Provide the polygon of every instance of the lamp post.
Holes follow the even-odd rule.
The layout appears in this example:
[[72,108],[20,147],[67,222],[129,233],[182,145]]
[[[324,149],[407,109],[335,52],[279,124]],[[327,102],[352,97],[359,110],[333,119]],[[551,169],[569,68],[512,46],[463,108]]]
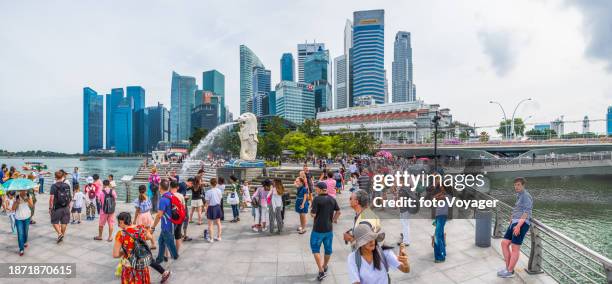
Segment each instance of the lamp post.
[[488,102],[492,104],[498,104],[501,109],[503,113],[504,121],[504,135],[507,139],[508,135],[508,132],[507,117],[504,109],[502,105],[499,102],[493,101]]
[[438,169],[438,164],[437,145],[437,139],[438,131],[439,121],[441,118],[438,111],[436,111],[436,113],[434,117],[433,116],[432,121],[434,124],[434,170],[437,171]]
[[517,110],[520,104],[524,103],[522,102],[530,101],[533,99],[531,98],[527,98],[522,100],[516,105],[516,106],[513,112],[511,120],[511,127],[512,135],[512,139],[514,139],[516,132],[514,126],[514,118]]

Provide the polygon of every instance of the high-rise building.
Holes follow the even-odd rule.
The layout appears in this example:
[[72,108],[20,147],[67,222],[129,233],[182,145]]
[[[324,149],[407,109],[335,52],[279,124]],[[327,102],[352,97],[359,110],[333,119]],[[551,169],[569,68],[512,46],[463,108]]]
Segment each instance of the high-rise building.
[[373,101],[378,104],[384,103],[385,92],[384,83],[384,10],[371,10],[367,11],[358,11],[354,12],[353,28],[353,43],[351,59],[353,82],[353,88],[352,92],[354,104],[361,103],[372,102]]
[[216,96],[212,96],[206,101],[193,109],[191,117],[191,124],[194,129],[199,128],[205,129],[209,132],[215,128],[219,124],[218,113],[218,107],[220,98]]
[[115,149],[117,153],[133,153],[133,100],[129,97],[124,97],[119,103],[113,113],[113,117],[114,123],[113,127],[115,142]]
[[409,32],[400,31],[395,35],[394,50],[394,59],[392,63],[392,102],[410,102],[416,100],[416,93],[414,85],[413,76],[412,50],[411,43],[411,36]]
[[133,103],[133,114],[132,118],[134,124],[132,129],[133,131],[133,152],[138,153],[147,153],[149,148],[148,143],[148,127],[147,118],[148,112],[145,106],[145,90],[140,86],[130,86],[126,87],[126,96],[132,99]]
[[315,98],[315,109],[317,112],[331,110],[332,108],[331,84],[328,82],[329,52],[320,48],[318,51],[307,57],[304,63],[304,79],[306,84],[312,84]]
[[304,63],[307,57],[316,52],[320,49],[325,49],[325,47],[324,43],[319,43],[313,42],[315,43],[309,43],[299,44],[297,45],[298,53],[298,82],[304,83],[305,82],[304,75]]
[[590,131],[590,122],[588,116],[584,116],[582,127],[582,133],[585,134],[589,133]]
[[169,142],[170,138],[170,115],[169,111],[165,108],[163,104],[160,103],[156,106],[147,107],[148,117],[147,121],[148,123],[148,152],[152,151],[157,145],[161,141]]
[[292,53],[284,53],[281,58],[280,60],[281,74],[280,80],[283,81],[294,81],[295,66],[294,67],[295,63]]
[[83,153],[86,154],[90,151],[103,149],[103,140],[104,134],[103,130],[104,120],[103,116],[104,108],[104,96],[98,95],[96,91],[86,86],[83,90]]
[[315,118],[315,109],[314,90],[313,85],[298,82],[282,81],[276,85],[275,93],[276,95],[276,115],[297,124],[302,124],[304,120]]
[[391,101],[389,97],[388,84],[387,76],[387,72],[385,69],[384,76],[384,103],[390,103]]
[[350,73],[349,71],[350,51],[352,47],[352,35],[353,29],[351,21],[347,19],[345,24],[344,35],[344,45],[343,54],[335,58],[334,59],[334,70],[335,74],[334,76],[335,108],[338,109],[349,107],[349,89],[350,91],[349,82]]
[[609,106],[607,112],[607,135],[612,135],[612,106]]
[[253,67],[257,66],[259,67],[263,67],[263,65],[259,58],[245,45],[240,45],[240,114],[247,112],[247,101],[253,97],[253,81],[252,77],[253,73]]
[[219,113],[218,115],[219,123],[224,123],[226,119],[226,114],[227,110],[225,102],[225,78],[223,74],[216,70],[211,70],[203,72],[203,84],[202,88],[204,91],[208,91],[212,92],[215,96],[219,97]]
[[126,93],[127,97],[132,98],[134,111],[136,111],[141,110],[145,108],[145,89],[140,86],[127,86],[126,89]]
[[195,97],[194,97],[197,86],[194,77],[182,76],[173,71],[172,75],[171,94],[171,108],[170,112],[171,120],[170,118],[171,126],[170,128],[171,132],[171,141],[174,142],[182,140],[186,140],[190,137],[192,129],[191,128],[191,110],[193,109]]
[[120,102],[124,97],[124,92],[123,88],[115,88],[111,90],[111,93],[106,95],[106,149],[111,149],[115,148],[114,127],[115,123],[114,122],[114,113],[117,107]]
[[265,96],[267,96],[270,91],[271,87],[271,71],[259,66],[255,66],[253,69],[253,73],[252,77],[253,81],[253,88],[252,107],[249,111],[253,112],[257,116],[263,115],[263,100]]

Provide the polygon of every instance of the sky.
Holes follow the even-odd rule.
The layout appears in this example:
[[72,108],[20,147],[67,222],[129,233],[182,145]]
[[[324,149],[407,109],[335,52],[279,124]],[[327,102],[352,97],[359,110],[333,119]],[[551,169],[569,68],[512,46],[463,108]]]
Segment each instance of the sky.
[[[291,51],[296,59],[297,43],[316,41],[325,43],[332,58],[341,55],[343,48],[343,32],[346,19],[351,19],[354,10],[385,9],[385,64],[390,81],[394,37],[397,31],[409,31],[412,37],[414,76],[418,98],[450,108],[454,120],[480,126],[497,125],[503,114],[490,100],[500,101],[509,117],[518,102],[526,97],[533,99],[517,108],[516,116],[526,119],[527,123],[548,122],[563,115],[566,121],[581,121],[585,115],[594,120],[603,120],[608,106],[612,106],[612,1],[603,0],[473,1],[363,1],[359,0],[333,1],[64,1],[26,1],[0,1],[0,117],[3,121],[0,148],[12,151],[40,149],[73,153],[82,151],[82,88],[88,86],[102,94],[109,93],[111,88],[139,85],[146,89],[146,105],[155,105],[158,101],[170,107],[171,71],[194,77],[201,88],[203,71],[217,69],[226,76],[226,100],[232,113],[239,113],[239,45],[244,44],[254,51],[272,73],[273,84],[278,84],[281,54]],[[591,131],[603,133],[605,121],[592,121]],[[565,130],[580,130],[580,123],[568,123]]]

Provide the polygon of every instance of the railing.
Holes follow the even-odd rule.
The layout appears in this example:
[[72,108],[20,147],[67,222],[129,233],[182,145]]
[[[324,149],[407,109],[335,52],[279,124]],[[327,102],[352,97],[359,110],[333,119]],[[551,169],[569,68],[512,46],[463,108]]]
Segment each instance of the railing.
[[548,165],[557,166],[567,164],[576,164],[589,163],[595,161],[608,161],[612,160],[612,151],[607,151],[603,152],[593,152],[570,154],[556,154],[555,156],[547,155],[539,155],[534,159],[530,156],[515,158],[483,159],[462,159],[458,160],[454,159],[440,159],[438,164],[446,168],[463,168],[467,166],[477,166],[498,168],[505,167],[519,167],[533,165]]
[[[530,222],[530,231],[521,247],[521,251],[529,256],[528,266],[526,270],[528,274],[546,273],[560,283],[612,283],[612,260],[588,248],[536,219],[532,218]],[[493,238],[501,238],[509,223],[512,207],[498,200],[495,212],[495,218],[493,226]],[[494,199],[490,195],[479,192],[473,189],[468,189],[478,199]]]
[[[480,147],[483,146],[517,146],[540,145],[568,145],[593,144],[612,143],[612,137],[601,137],[597,138],[582,138],[560,139],[534,140],[490,140],[485,142],[477,141],[468,141],[438,139],[438,146],[442,148],[450,146]],[[379,148],[387,149],[391,149],[407,147],[433,147],[433,142],[429,143],[404,143],[392,141],[383,141]]]

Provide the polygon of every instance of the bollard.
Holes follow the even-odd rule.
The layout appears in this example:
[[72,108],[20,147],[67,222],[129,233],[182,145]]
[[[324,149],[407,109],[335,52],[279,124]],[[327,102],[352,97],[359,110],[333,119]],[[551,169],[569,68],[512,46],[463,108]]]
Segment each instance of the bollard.
[[491,227],[493,211],[489,210],[475,210],[475,245],[479,247],[491,247]]
[[544,272],[542,269],[542,242],[538,230],[535,225],[530,228],[531,234],[530,233],[531,241],[531,245],[528,266],[526,270],[527,274],[539,274]]

